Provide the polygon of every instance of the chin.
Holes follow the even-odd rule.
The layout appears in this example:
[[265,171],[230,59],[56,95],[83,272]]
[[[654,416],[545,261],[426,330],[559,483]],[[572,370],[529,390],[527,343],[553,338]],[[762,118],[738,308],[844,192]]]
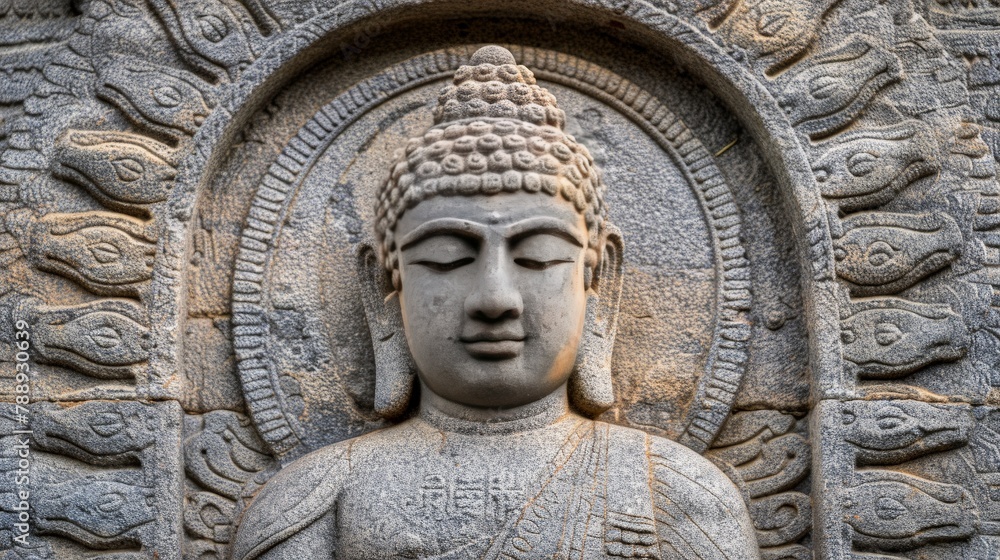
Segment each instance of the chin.
[[513,408],[530,404],[539,400],[546,395],[543,395],[536,398],[530,397],[526,399],[525,396],[503,395],[498,397],[485,396],[479,399],[466,399],[463,401],[456,401],[462,404],[472,407],[491,409],[504,409]]
[[436,383],[430,388],[446,399],[469,406],[488,408],[509,408],[529,404],[547,396],[559,388],[560,384],[553,385],[538,379],[529,379],[521,372],[503,371],[508,368],[480,364],[473,375],[458,373],[451,381],[443,380],[439,391]]

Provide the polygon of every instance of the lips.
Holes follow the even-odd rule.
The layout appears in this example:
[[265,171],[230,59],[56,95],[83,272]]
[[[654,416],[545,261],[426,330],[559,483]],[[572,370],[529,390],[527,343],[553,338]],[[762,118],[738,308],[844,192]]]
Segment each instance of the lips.
[[464,336],[460,338],[467,352],[474,358],[488,360],[495,360],[510,359],[518,356],[521,352],[526,338],[523,334],[510,332],[500,332],[494,333],[486,332],[468,336]]

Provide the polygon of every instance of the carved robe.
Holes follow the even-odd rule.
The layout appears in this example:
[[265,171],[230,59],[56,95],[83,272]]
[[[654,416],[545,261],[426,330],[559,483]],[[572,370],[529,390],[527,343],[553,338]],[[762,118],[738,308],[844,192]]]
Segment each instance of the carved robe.
[[[502,477],[479,464],[438,471],[419,470],[443,456],[461,461],[461,455],[450,455],[449,447],[468,450],[460,434],[444,434],[419,420],[359,438],[361,445],[346,442],[319,450],[291,464],[268,484],[244,514],[233,549],[235,559],[384,558],[418,558],[439,560],[590,559],[617,557],[706,560],[759,558],[749,515],[733,484],[708,461],[680,445],[627,428],[572,417],[558,426],[510,444],[524,446],[558,437],[557,451],[532,478],[505,490]],[[428,435],[444,443],[426,448],[383,472],[393,448],[406,441],[428,441]],[[519,466],[498,458],[505,465]]]

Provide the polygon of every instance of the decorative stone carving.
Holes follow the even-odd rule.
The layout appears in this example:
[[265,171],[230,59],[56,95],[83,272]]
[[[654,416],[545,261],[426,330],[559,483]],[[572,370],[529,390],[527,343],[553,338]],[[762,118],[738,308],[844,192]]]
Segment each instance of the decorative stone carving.
[[883,88],[900,79],[901,70],[898,58],[863,35],[850,36],[844,44],[808,60],[805,68],[791,73],[785,80],[782,102],[793,124],[799,127],[813,138],[826,137],[842,128],[855,119],[876,94]]
[[275,468],[273,459],[269,456],[247,417],[230,411],[214,411],[199,417],[191,416],[185,419],[185,432],[190,434],[185,437],[183,444],[185,471],[189,480],[184,511],[184,528],[191,539],[184,546],[185,555],[195,558],[227,557],[231,540],[235,533],[233,525],[247,497],[258,487],[256,475]]
[[192,74],[175,70],[128,56],[120,56],[105,67],[99,78],[103,83],[98,87],[97,94],[115,105],[133,122],[152,131],[176,136],[180,134],[193,135],[212,109],[200,88],[202,82]]
[[56,160],[58,164],[55,175],[80,185],[87,190],[108,208],[144,217],[149,216],[145,205],[165,201],[176,171],[170,162],[171,157],[167,146],[144,136],[126,133],[70,130],[57,140]]
[[144,325],[143,311],[139,306],[126,300],[114,300],[110,299],[83,305],[52,307],[30,302],[15,317],[24,320],[32,327],[34,347],[39,361],[66,366],[86,375],[104,379],[130,379],[135,377],[139,369],[149,359],[149,331]]
[[848,283],[852,294],[860,296],[885,295],[899,292],[954,261],[960,255],[963,240],[958,225],[948,215],[915,215],[870,212],[854,214],[842,222],[843,234],[833,242],[838,275]]
[[[539,497],[490,553],[527,559],[556,551],[535,518],[611,502],[550,499],[582,484],[572,469],[604,476],[615,496],[644,491],[628,474],[710,461],[728,478],[712,479],[747,513],[745,553],[769,559],[1000,558],[1000,378],[996,374],[1000,337],[1000,191],[995,154],[1000,147],[1000,70],[995,1],[763,0],[496,2],[455,3],[340,0],[13,0],[0,3],[0,468],[28,497],[25,526],[19,496],[0,484],[0,558],[232,558],[238,528],[284,479],[297,488],[337,486],[317,473],[366,458],[374,465],[355,489],[382,488],[378,468],[419,465],[378,515],[351,513],[342,519],[378,518],[363,533],[382,540],[357,546],[370,558],[432,550],[429,538],[458,517],[499,520],[530,492]],[[386,303],[353,272],[381,270],[371,233],[379,186],[407,156],[408,142],[433,128],[439,93],[482,46],[502,44],[564,111],[556,113],[548,96],[471,77],[443,96],[439,118],[501,118],[555,126],[574,139],[568,144],[535,134],[473,129],[443,140],[454,157],[420,160],[441,166],[435,192],[478,188],[494,200],[514,200],[505,189],[553,189],[552,173],[584,183],[573,149],[583,146],[603,178],[608,216],[624,240],[605,271],[621,266],[621,293],[590,313],[578,369],[610,369],[612,383],[575,383],[571,411],[593,417],[565,436],[577,451],[561,457],[528,458],[538,444],[509,443],[468,457],[516,467],[501,472],[405,458],[417,448],[366,453],[362,444],[421,420],[405,396],[416,380],[393,315],[371,316]],[[653,510],[599,512],[589,545],[577,557],[717,557],[682,530],[666,537],[663,527],[699,505],[651,500]],[[551,478],[552,494],[518,483],[530,465],[561,465],[570,467]],[[289,491],[291,518],[311,504],[347,503]],[[402,216],[435,203],[407,182]],[[467,433],[428,455],[486,441]],[[422,519],[416,531],[391,528],[392,515]],[[657,449],[644,461],[628,461],[641,439]],[[16,483],[25,445],[31,484]],[[649,496],[677,495],[654,481]]]
[[64,275],[88,290],[99,295],[138,297],[151,279],[155,250],[154,239],[145,224],[116,214],[96,212],[72,214],[50,214],[38,219],[25,212],[13,212],[7,216],[8,228],[19,239],[21,252],[37,270]]
[[792,490],[803,482],[808,473],[811,454],[808,440],[801,433],[795,416],[772,410],[736,412],[729,418],[715,441],[715,447],[705,455],[722,466],[749,500],[750,512],[763,558],[807,558],[810,554],[809,549],[796,543],[810,531],[812,522],[812,510],[809,495]]
[[915,181],[935,173],[937,167],[933,159],[928,158],[928,133],[920,122],[905,122],[895,126],[886,128],[872,128],[846,133],[837,139],[814,164],[814,174],[824,196],[835,202],[840,210],[848,212],[878,207],[887,202]]
[[745,2],[720,2],[716,11],[727,5],[725,15],[718,33],[729,44],[745,49],[748,55],[767,72],[778,72],[815,41],[821,25],[823,15],[835,2],[830,1],[798,4],[769,0]]
[[[363,304],[376,349],[374,411],[391,420],[407,410],[417,375],[421,394],[418,416],[394,426],[319,449],[291,464],[253,500],[243,517],[233,545],[234,558],[284,558],[302,554],[366,555],[379,546],[389,556],[478,556],[498,558],[583,555],[657,558],[672,555],[758,557],[746,508],[732,482],[706,460],[673,442],[571,414],[569,407],[594,416],[615,405],[610,368],[622,280],[623,246],[619,232],[608,222],[602,177],[588,150],[563,131],[565,113],[509,51],[495,45],[480,48],[440,93],[432,127],[408,142],[378,194],[374,222],[376,247],[361,246],[358,272]],[[762,466],[746,468],[750,487],[775,474],[772,455],[765,452]],[[374,523],[403,538],[385,541],[365,532]],[[378,504],[378,495],[400,496],[400,510]],[[605,518],[603,525],[590,529],[596,515]]]
[[970,494],[958,485],[931,482],[914,476],[888,471],[873,470],[858,473],[859,484],[846,493],[845,520],[854,530],[854,543],[863,549],[898,551],[912,550],[926,543],[968,538],[974,533],[977,516]]
[[167,28],[175,42],[180,45],[179,54],[190,64],[201,70],[212,73],[222,78],[233,79],[255,59],[255,51],[260,49],[263,37],[257,25],[264,25],[265,33],[272,30],[275,21],[268,15],[267,9],[256,2],[247,2],[245,6],[232,5],[222,2],[197,2],[193,1],[173,2],[157,0],[150,3],[158,16],[168,23]]
[[[103,402],[95,401],[79,404],[40,403],[27,407],[3,406],[5,454],[2,469],[11,482],[9,498],[3,509],[5,536],[19,554],[28,549],[37,558],[79,557],[114,549],[125,557],[149,557],[159,550],[177,549],[181,538],[175,528],[180,516],[181,465],[179,451],[180,407],[175,403]],[[25,434],[23,418],[30,418],[30,433]],[[27,520],[20,514],[28,511]]]
[[915,401],[852,401],[844,404],[842,411],[844,424],[848,427],[844,440],[856,446],[856,456],[859,465],[887,465],[898,464],[921,456],[962,446],[968,443],[971,420],[970,412],[967,406],[937,405]]
[[845,310],[846,315],[842,320],[842,340],[845,359],[860,377],[879,379],[901,377],[935,361],[960,359],[968,348],[968,334],[960,316],[944,305],[922,304],[896,298],[883,298],[851,303]]

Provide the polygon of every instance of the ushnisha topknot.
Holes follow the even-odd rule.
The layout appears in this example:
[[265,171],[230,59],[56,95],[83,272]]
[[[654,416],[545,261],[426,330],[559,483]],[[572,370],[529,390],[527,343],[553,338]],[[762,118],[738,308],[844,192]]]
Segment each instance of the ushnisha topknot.
[[584,216],[589,238],[588,266],[596,266],[606,218],[603,195],[606,188],[588,150],[564,131],[565,115],[550,92],[538,85],[530,69],[516,63],[513,55],[503,47],[492,45],[481,48],[455,73],[453,84],[441,89],[434,115],[434,124],[422,136],[410,139],[404,150],[398,151],[390,174],[377,193],[375,231],[383,264],[391,274],[395,290],[400,288],[394,231],[398,221],[405,211],[434,196],[483,195],[522,191],[560,196],[572,203]]

